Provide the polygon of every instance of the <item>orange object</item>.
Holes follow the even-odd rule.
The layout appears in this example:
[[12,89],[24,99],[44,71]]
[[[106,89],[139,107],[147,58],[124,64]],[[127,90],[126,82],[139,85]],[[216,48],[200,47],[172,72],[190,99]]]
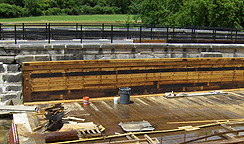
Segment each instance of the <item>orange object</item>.
[[83,97],[83,104],[85,105],[89,105],[89,97]]

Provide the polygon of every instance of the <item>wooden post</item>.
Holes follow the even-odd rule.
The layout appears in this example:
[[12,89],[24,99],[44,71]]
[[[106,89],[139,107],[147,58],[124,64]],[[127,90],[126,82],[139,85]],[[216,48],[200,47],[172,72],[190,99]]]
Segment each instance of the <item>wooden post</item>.
[[23,74],[23,98],[24,102],[28,102],[32,101],[31,95],[31,91],[30,76],[30,71],[24,71]]

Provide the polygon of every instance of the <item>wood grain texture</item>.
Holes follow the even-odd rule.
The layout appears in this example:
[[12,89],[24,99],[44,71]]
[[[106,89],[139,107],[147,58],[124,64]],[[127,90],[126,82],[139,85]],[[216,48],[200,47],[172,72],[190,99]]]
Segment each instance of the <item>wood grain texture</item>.
[[[99,97],[114,96],[114,91],[118,91],[118,88],[123,87],[132,87],[132,94],[142,94],[146,92],[153,93],[172,91],[186,91],[203,90],[225,88],[238,88],[243,86],[244,78],[244,58],[167,58],[163,59],[132,59],[110,60],[87,60],[65,61],[30,62],[23,63],[23,80],[24,102],[51,100],[74,99],[78,95],[77,91],[81,92],[80,97],[87,95],[91,97]],[[82,93],[82,91],[86,92],[90,93]]]

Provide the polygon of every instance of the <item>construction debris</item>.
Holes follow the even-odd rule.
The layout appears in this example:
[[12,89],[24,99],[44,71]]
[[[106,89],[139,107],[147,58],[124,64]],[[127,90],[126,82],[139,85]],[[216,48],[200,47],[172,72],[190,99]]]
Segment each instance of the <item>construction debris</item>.
[[85,121],[85,119],[84,119],[73,117],[68,116],[68,117],[62,119],[66,120],[70,120],[81,121]]
[[225,95],[229,94],[227,92],[219,91],[215,90],[217,91],[206,92],[196,93],[189,93],[189,94],[184,92],[180,93],[174,93],[173,91],[171,92],[167,92],[165,93],[165,97],[169,98],[180,97],[188,97],[199,96],[203,96],[218,95]]
[[119,124],[123,130],[127,132],[140,131],[151,131],[155,129],[148,121],[140,121],[138,122],[123,122],[125,123],[120,122]]
[[34,106],[30,106],[18,105],[14,106],[10,105],[1,105],[0,107],[0,111],[3,112],[17,113],[30,112],[36,113],[38,111],[38,107]]
[[93,128],[86,128],[74,130],[65,131],[53,132],[49,133],[45,133],[45,141],[48,142],[56,142],[63,141],[74,140],[78,140],[82,138],[87,138],[92,137],[101,136],[102,132],[106,129],[101,125],[95,125],[95,127]]

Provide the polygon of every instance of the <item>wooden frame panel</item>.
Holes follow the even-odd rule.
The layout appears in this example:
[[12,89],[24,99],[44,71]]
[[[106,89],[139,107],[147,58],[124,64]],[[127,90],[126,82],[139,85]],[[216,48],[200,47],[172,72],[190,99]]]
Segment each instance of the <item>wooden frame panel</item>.
[[[132,87],[135,89],[136,93],[140,91],[154,93],[177,89],[184,91],[188,89],[190,90],[199,89],[224,88],[238,88],[232,86],[242,86],[237,83],[244,81],[244,58],[167,58],[163,59],[133,59],[111,60],[89,60],[67,61],[28,62],[23,63],[23,82],[24,102],[40,100],[69,99],[78,97],[73,95],[84,95],[93,97],[94,96],[113,96],[119,87]],[[34,94],[36,98],[32,98]],[[111,90],[111,95],[108,94]],[[221,83],[225,83],[222,86]]]

